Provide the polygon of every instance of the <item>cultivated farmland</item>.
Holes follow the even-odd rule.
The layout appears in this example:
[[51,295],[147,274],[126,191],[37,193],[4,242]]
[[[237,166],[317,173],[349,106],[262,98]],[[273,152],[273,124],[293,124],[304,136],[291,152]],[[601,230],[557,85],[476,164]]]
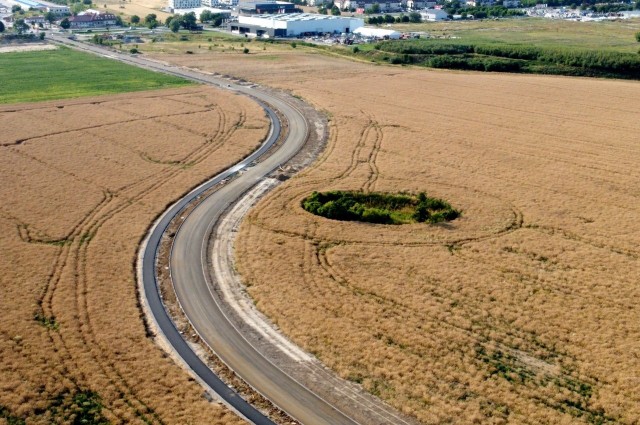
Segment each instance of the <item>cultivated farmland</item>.
[[146,329],[136,297],[135,261],[139,243],[156,216],[187,190],[254,150],[267,134],[268,122],[261,107],[249,99],[209,88],[198,87],[0,107],[0,198],[0,244],[2,248],[0,290],[0,423],[144,423],[162,424],[209,423],[230,424],[243,422],[220,406],[204,400],[202,389],[152,342]]
[[154,89],[180,87],[192,85],[190,81],[160,73],[150,71],[94,55],[65,48],[60,48],[55,50],[0,53],[0,103],[34,102],[57,99],[138,91]]
[[[209,57],[206,53],[170,58],[176,62],[285,88],[329,113],[331,128],[329,145],[317,164],[264,199],[246,220],[236,247],[240,270],[258,307],[269,315],[286,334],[338,372],[426,424],[455,423],[635,423],[640,417],[640,329],[639,286],[640,201],[637,186],[640,159],[638,110],[640,87],[638,83],[550,77],[442,72],[358,64],[298,50],[280,51],[277,58],[252,67],[258,57]],[[462,211],[462,217],[445,224],[378,225],[329,220],[304,211],[300,202],[314,191],[360,190],[382,192],[422,192],[446,200]]]

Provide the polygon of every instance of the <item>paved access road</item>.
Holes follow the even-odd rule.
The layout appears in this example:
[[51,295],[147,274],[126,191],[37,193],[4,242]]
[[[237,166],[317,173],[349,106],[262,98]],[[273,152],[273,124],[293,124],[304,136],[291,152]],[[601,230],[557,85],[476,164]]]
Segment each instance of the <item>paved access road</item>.
[[244,193],[298,152],[307,139],[308,124],[301,113],[282,99],[253,88],[231,84],[224,80],[190,70],[161,64],[137,56],[112,52],[97,46],[75,42],[62,36],[50,35],[51,40],[124,62],[245,93],[275,108],[288,120],[289,133],[284,143],[273,153],[253,167],[245,167],[265,151],[278,137],[280,126],[272,111],[267,108],[273,124],[269,139],[258,151],[192,192],[168,210],[156,224],[147,239],[142,259],[142,274],[145,296],[157,324],[176,351],[193,371],[231,405],[250,421],[257,424],[272,424],[269,420],[242,400],[216,377],[188,346],[165,311],[161,301],[155,279],[155,269],[157,250],[163,233],[172,218],[186,204],[207,188],[241,170],[242,174],[228,183],[196,207],[183,223],[175,237],[170,263],[172,277],[178,298],[185,313],[200,336],[228,366],[254,388],[295,419],[306,425],[337,425],[357,423],[276,367],[251,346],[226,318],[210,292],[210,274],[207,267],[207,241],[220,215]]

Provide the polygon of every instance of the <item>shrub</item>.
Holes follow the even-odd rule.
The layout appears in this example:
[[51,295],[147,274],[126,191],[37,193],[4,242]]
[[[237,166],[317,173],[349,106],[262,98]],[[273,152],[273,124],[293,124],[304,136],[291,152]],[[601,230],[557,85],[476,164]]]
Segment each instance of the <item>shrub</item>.
[[245,54],[248,54],[249,53],[249,49],[245,47],[243,50],[244,55]]
[[366,208],[360,216],[362,221],[373,223],[391,223],[391,216],[390,211],[376,208]]
[[134,54],[138,54],[139,52],[140,51],[136,48],[131,48],[129,51],[129,53]]
[[416,197],[404,194],[371,193],[339,191],[324,192],[314,192],[302,201],[302,208],[309,212],[329,219],[345,221],[359,221],[380,224],[400,224],[414,222],[424,222],[435,223],[447,220],[452,220],[460,216],[460,212],[452,208],[446,201],[435,198],[428,198],[423,192]]

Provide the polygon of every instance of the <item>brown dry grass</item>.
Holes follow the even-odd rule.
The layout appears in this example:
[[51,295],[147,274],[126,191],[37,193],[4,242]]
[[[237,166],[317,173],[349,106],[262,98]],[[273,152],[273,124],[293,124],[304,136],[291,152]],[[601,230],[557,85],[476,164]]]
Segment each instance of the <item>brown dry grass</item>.
[[[640,417],[640,323],[639,290],[640,194],[637,189],[640,161],[639,83],[550,77],[438,72],[357,64],[310,53],[296,52],[280,54],[279,59],[248,67],[255,58],[228,59],[223,56],[162,57],[173,61],[288,89],[331,114],[331,139],[326,152],[311,170],[285,184],[258,206],[245,222],[237,247],[242,272],[257,303],[294,341],[311,351],[333,369],[425,423],[573,423],[611,421],[636,424]],[[465,215],[449,225],[384,226],[330,221],[304,212],[299,201],[312,191],[332,189],[397,190],[422,191],[448,200]]]
[[129,17],[135,15],[139,16],[142,19],[149,14],[156,14],[159,20],[164,22],[167,17],[173,15],[165,12],[161,9],[168,7],[168,1],[164,0],[131,0],[128,2],[125,0],[104,0],[96,4],[102,9],[106,4],[106,8],[114,13],[124,15]]
[[0,197],[0,244],[2,248],[0,298],[0,416],[27,418],[28,423],[53,423],[69,412],[53,407],[57,396],[67,392],[96,391],[102,400],[104,416],[114,423],[239,423],[243,422],[219,405],[206,402],[201,388],[147,337],[136,294],[135,261],[138,245],[151,222],[166,206],[196,184],[254,150],[266,134],[269,125],[262,110],[249,99],[208,88],[199,87],[28,105],[11,105],[0,108],[0,177]]

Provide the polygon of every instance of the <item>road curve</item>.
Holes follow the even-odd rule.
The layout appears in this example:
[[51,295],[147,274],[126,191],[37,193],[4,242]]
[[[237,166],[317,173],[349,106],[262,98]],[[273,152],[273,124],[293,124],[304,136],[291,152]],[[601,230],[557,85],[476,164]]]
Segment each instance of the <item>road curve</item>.
[[[182,337],[164,308],[158,289],[155,270],[158,248],[163,234],[172,218],[187,204],[201,193],[242,170],[241,174],[199,204],[184,221],[175,237],[170,262],[171,275],[180,304],[198,334],[229,367],[255,389],[292,417],[306,425],[352,425],[357,423],[268,361],[245,339],[224,315],[211,293],[210,274],[207,265],[207,243],[212,230],[222,213],[245,193],[278,167],[294,156],[306,142],[308,125],[303,115],[294,107],[283,100],[270,94],[190,70],[162,64],[136,56],[119,54],[99,47],[76,42],[60,36],[49,36],[54,41],[123,62],[208,84],[228,88],[248,95],[263,103],[272,121],[272,129],[268,139],[258,150],[242,161],[195,189],[167,210],[154,225],[143,245],[140,268],[144,293],[155,322],[175,351],[195,374],[208,385],[230,406],[251,422],[260,425],[273,423],[224,384],[193,351]],[[289,122],[289,134],[283,144],[255,166],[247,168],[250,163],[265,153],[278,137],[280,130],[279,120],[265,103],[278,110]]]
[[201,338],[206,341],[224,362],[254,388],[291,416],[304,424],[335,425],[356,423],[302,385],[276,367],[251,346],[227,319],[211,293],[210,275],[207,264],[209,237],[221,214],[243,194],[281,164],[293,156],[307,139],[307,126],[304,117],[296,110],[280,99],[270,98],[266,100],[288,118],[290,131],[287,140],[277,151],[254,167],[246,170],[241,177],[234,180],[203,201],[185,220],[175,237],[170,262],[170,268],[176,293],[183,309]]

